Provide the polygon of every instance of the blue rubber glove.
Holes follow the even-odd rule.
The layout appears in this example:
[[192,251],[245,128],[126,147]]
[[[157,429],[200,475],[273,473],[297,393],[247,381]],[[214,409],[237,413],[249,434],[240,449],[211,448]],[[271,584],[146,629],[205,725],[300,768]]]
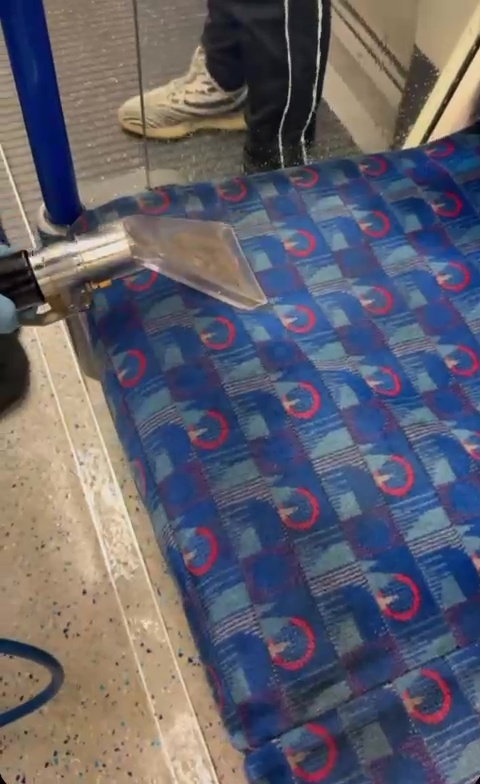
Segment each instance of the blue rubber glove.
[[0,296],[0,334],[12,333],[18,326],[18,321],[16,309],[12,301],[1,295]]

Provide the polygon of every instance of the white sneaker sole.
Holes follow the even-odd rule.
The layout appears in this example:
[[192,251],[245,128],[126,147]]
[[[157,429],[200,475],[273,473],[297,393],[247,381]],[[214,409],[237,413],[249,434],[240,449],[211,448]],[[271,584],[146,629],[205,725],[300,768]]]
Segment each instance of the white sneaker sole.
[[[227,115],[197,118],[193,118],[168,127],[146,127],[146,137],[151,139],[164,140],[171,140],[184,138],[199,131],[206,130],[241,131],[246,130],[246,124],[243,112],[234,112]],[[137,122],[119,117],[119,121],[122,128],[127,131],[136,135],[143,136],[143,127]]]

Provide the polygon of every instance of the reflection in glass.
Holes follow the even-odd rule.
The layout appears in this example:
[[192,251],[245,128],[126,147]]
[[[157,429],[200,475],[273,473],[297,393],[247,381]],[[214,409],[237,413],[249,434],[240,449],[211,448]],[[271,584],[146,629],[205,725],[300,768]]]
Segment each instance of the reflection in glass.
[[[316,122],[316,143],[308,154],[317,159],[349,154],[355,150],[372,151],[403,145],[477,7],[479,0],[402,0],[401,4],[385,0],[332,0],[332,35],[323,95]],[[84,0],[80,5],[72,0],[45,0],[57,63],[68,125],[84,200],[90,201],[90,185],[95,200],[138,190],[143,180],[140,136],[121,130],[118,109],[138,92],[131,0]],[[227,85],[235,100],[226,113],[232,129],[226,130],[224,118],[218,123],[211,116],[184,138],[166,142],[162,135],[148,142],[153,185],[175,180],[217,179],[242,173],[245,132],[239,110],[244,97],[243,80]],[[137,0],[140,25],[141,55],[146,90],[156,89],[187,73],[202,36],[207,14],[207,0]],[[289,8],[289,29],[307,27],[307,0],[266,0],[265,7],[276,3],[282,14]],[[222,7],[255,5],[261,15],[264,1],[222,0]],[[254,71],[262,82],[261,57],[250,58],[243,67]],[[276,56],[285,62],[287,56],[285,40],[279,41]],[[295,123],[296,102],[291,99],[289,123]],[[304,84],[313,95],[312,73]],[[194,70],[199,64],[198,55],[193,60]],[[310,0],[315,7],[320,0]],[[239,42],[243,31],[237,30]]]

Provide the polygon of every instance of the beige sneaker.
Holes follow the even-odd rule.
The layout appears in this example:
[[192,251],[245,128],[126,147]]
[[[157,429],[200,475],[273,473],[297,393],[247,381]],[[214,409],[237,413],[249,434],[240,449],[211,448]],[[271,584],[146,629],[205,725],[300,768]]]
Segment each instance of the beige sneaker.
[[[244,116],[242,108],[246,98],[246,87],[232,92],[225,92],[211,77],[206,66],[205,52],[202,47],[198,47],[194,54],[189,70],[184,76],[175,79],[164,85],[145,93],[144,97],[146,120],[146,137],[163,140],[178,139],[201,130],[228,130],[237,131],[246,129]],[[120,108],[118,114],[120,124],[125,130],[143,136],[140,96],[135,96],[124,103]]]

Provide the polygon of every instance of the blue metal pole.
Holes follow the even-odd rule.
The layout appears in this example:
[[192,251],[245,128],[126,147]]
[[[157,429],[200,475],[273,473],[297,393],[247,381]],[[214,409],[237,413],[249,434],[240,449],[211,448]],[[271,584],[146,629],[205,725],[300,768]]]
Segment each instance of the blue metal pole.
[[52,223],[64,226],[70,226],[81,213],[82,208],[78,192],[74,168],[60,98],[45,13],[42,0],[0,0],[0,16],[7,48],[40,186],[48,216]]

